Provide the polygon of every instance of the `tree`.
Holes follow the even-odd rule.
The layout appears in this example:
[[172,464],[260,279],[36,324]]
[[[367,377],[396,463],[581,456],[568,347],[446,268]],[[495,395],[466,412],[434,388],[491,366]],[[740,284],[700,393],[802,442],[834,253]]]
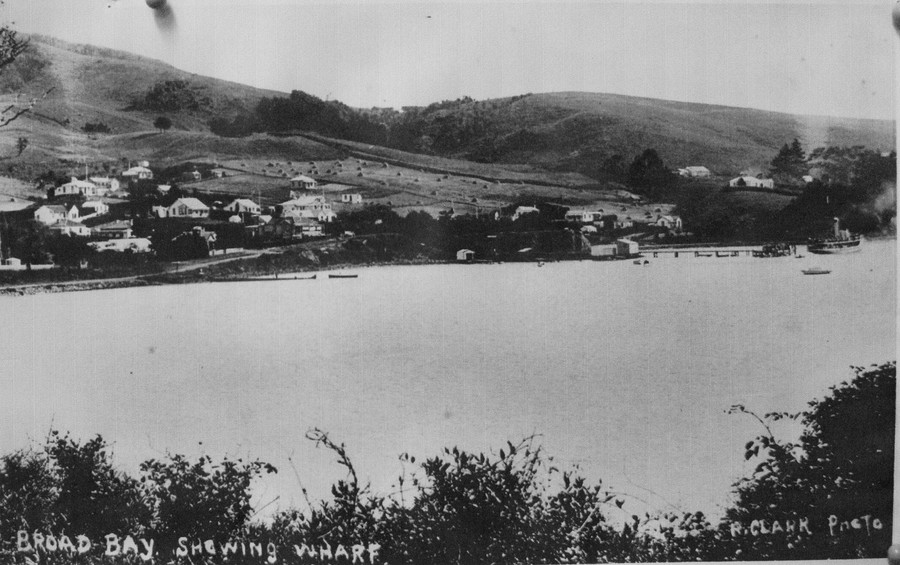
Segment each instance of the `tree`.
[[[829,397],[809,402],[809,409],[798,414],[770,413],[761,417],[740,405],[733,406],[731,412],[747,414],[758,420],[765,432],[746,444],[746,458],[760,461],[752,474],[736,484],[737,501],[725,514],[731,522],[748,523],[754,519],[777,520],[782,524],[805,516],[814,527],[812,536],[797,531],[780,536],[744,536],[738,544],[744,559],[809,559],[879,557],[890,544],[893,484],[896,362],[868,368],[854,367],[855,378],[831,389]],[[802,422],[804,429],[797,443],[781,441],[774,435],[771,424],[784,418]]]
[[677,177],[667,168],[655,149],[647,148],[642,154],[635,157],[628,169],[628,183],[636,188],[643,189],[644,193],[653,198],[661,195],[663,189],[674,186]]
[[806,171],[806,155],[799,140],[795,138],[790,145],[784,144],[776,156],[771,163],[771,172],[773,176],[778,175],[787,180],[794,180],[798,179],[804,175]]
[[225,458],[220,462],[214,462],[209,456],[201,456],[195,463],[180,455],[167,455],[166,460],[149,460],[141,464],[143,492],[151,503],[153,517],[152,528],[163,546],[173,547],[180,536],[188,536],[195,539],[211,539],[221,543],[245,532],[253,511],[250,488],[252,481],[265,473],[275,473],[276,469],[272,466],[257,460],[246,462]]
[[[7,25],[2,25],[0,29],[0,75],[8,67],[22,54],[28,49],[28,41],[19,38],[16,32]],[[37,99],[21,100],[17,96],[15,100],[0,110],[0,127],[6,126],[24,114],[31,110]]]
[[160,116],[155,119],[153,124],[155,128],[159,129],[161,131],[169,130],[172,126],[172,120],[165,116]]

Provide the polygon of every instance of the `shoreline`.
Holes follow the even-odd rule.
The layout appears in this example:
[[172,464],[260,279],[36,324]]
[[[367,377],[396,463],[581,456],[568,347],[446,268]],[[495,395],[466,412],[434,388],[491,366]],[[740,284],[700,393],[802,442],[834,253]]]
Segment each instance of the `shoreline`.
[[[274,271],[261,269],[251,266],[236,273],[227,271],[219,273],[218,264],[210,264],[208,270],[203,262],[199,262],[186,271],[175,270],[145,275],[136,275],[103,279],[40,282],[4,286],[0,287],[0,296],[25,296],[41,294],[169,285],[226,282],[251,282],[255,280],[291,280],[297,275],[302,275],[361,268],[400,266],[415,266],[445,264],[470,264],[458,261],[417,257],[417,258],[388,261],[340,262],[324,265],[315,263],[296,268]],[[746,243],[731,244],[722,242],[708,242],[697,244],[650,245],[642,247],[642,252],[652,253],[667,250],[682,250],[688,247],[697,249],[706,248],[713,250],[724,246],[735,247],[753,247]],[[577,257],[536,258],[501,261],[475,261],[474,264],[495,263],[540,263],[560,261],[602,261],[590,256]],[[898,239],[893,235],[878,235],[864,238],[870,241],[889,241]],[[227,263],[239,263],[256,259],[261,255],[236,257]]]

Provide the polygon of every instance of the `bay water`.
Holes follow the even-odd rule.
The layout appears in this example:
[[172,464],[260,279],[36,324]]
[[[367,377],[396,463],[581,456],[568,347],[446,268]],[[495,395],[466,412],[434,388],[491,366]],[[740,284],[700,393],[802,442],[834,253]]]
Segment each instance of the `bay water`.
[[[763,429],[750,416],[725,413],[732,404],[743,404],[756,412],[796,411],[854,374],[850,367],[896,360],[896,241],[866,241],[861,252],[852,255],[781,258],[662,256],[639,266],[630,261],[404,266],[353,269],[357,279],[289,280],[133,288],[0,298],[0,453],[40,444],[52,426],[83,440],[100,433],[113,444],[116,464],[134,474],[140,461],[176,453],[263,459],[280,469],[257,483],[253,499],[264,515],[290,506],[306,508],[301,486],[315,499],[328,496],[328,486],[345,475],[334,456],[303,437],[317,427],[345,445],[359,475],[378,493],[393,493],[403,451],[423,459],[446,447],[495,452],[532,434],[559,468],[578,466],[584,475],[626,495],[629,510],[699,510],[720,516],[733,482],[752,470],[753,462],[744,462],[743,446]],[[814,265],[832,270],[829,275],[805,276],[800,270]],[[787,438],[798,431],[785,425],[775,430]]]

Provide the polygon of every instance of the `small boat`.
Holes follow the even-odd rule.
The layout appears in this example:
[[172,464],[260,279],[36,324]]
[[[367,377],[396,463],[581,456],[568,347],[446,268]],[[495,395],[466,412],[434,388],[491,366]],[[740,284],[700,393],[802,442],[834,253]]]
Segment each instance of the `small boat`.
[[698,257],[712,257],[714,253],[695,252],[695,256]]
[[356,278],[359,276],[356,274],[329,274],[328,277],[331,278]]
[[546,264],[542,261],[541,261],[540,262],[539,261],[537,265],[538,267],[542,267]]
[[633,261],[633,264],[637,265],[641,265],[642,263],[642,261],[638,259]]
[[817,267],[810,267],[810,268],[802,270],[803,275],[822,275],[831,273],[831,271],[829,270]]

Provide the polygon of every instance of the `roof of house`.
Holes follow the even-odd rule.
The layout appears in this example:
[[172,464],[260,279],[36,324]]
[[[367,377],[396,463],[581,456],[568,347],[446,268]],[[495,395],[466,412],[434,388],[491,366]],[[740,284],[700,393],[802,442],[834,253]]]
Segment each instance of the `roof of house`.
[[93,227],[94,230],[120,230],[129,229],[133,226],[130,220],[116,220],[111,222],[100,224]]
[[304,175],[299,175],[290,179],[291,182],[308,182],[315,183],[317,182],[313,179]]
[[151,169],[141,166],[137,166],[128,169],[121,174],[124,176],[135,176],[141,173],[152,173]]
[[38,212],[42,208],[47,208],[51,213],[66,215],[67,211],[66,207],[62,205],[44,205],[37,209]]
[[93,200],[91,201],[86,201],[82,203],[82,207],[101,207],[106,205],[101,201],[97,200]]
[[97,183],[104,183],[111,182],[115,180],[108,177],[91,177],[88,179],[92,182]]
[[685,170],[693,172],[709,172],[709,169],[704,166],[687,166],[686,165]]
[[250,199],[238,198],[231,202],[228,206],[235,205],[241,205],[249,207],[256,207],[260,206]]
[[82,223],[75,221],[67,219],[59,220],[50,226],[50,229],[66,227],[78,227],[87,228]]
[[209,210],[209,207],[204,204],[196,198],[192,197],[185,197],[177,199],[171,206],[170,204],[169,208],[174,207],[179,204],[183,205],[190,209],[195,210]]
[[324,198],[320,196],[311,195],[307,196],[304,196],[291,200],[279,204],[283,207],[295,207],[306,206],[317,203],[324,202]]
[[63,185],[61,186],[70,186],[87,187],[91,187],[96,188],[95,184],[91,182],[85,181],[80,180],[74,177],[71,177],[71,180]]

